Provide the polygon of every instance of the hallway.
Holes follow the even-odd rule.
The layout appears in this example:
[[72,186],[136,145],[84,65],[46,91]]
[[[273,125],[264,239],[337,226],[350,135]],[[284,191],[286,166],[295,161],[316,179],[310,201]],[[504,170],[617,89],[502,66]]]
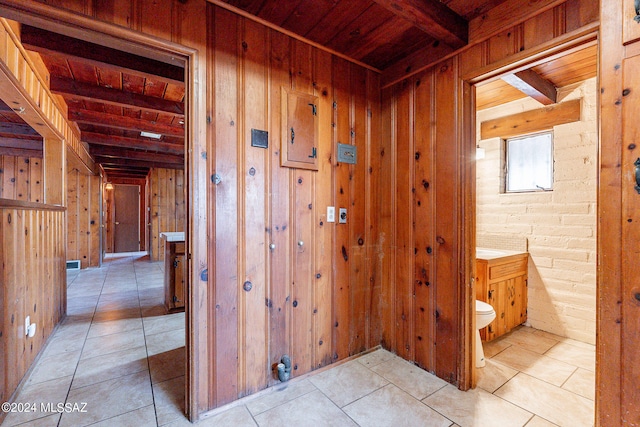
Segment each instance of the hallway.
[[[97,426],[150,425],[163,425],[185,417],[181,412],[184,405],[185,322],[183,313],[165,315],[163,280],[163,262],[148,262],[148,256],[142,253],[109,255],[102,267],[68,274],[68,315],[51,338],[16,402],[36,402],[35,412],[8,413],[3,426],[10,426],[23,424],[31,426],[76,426],[93,424]],[[86,403],[86,407],[79,406],[77,412],[46,414],[40,406],[41,402],[56,404],[67,402]]]

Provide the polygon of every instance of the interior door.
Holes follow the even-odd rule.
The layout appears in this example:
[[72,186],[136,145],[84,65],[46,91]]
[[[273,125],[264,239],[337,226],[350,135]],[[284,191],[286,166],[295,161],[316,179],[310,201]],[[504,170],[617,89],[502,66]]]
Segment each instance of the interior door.
[[114,210],[115,214],[114,241],[114,252],[135,252],[140,250],[139,234],[139,214],[140,198],[139,186],[125,185],[114,185]]

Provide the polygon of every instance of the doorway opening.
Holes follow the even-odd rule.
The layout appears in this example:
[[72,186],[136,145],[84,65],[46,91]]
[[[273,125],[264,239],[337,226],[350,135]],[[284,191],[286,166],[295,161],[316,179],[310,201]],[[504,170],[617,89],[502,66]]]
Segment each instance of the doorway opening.
[[[536,393],[536,386],[552,388],[556,396],[564,394],[577,402],[575,406],[588,424],[594,420],[595,382],[597,178],[598,152],[597,35],[592,33],[581,40],[570,41],[524,63],[506,66],[491,73],[467,79],[474,87],[476,100],[470,123],[475,123],[476,158],[474,180],[475,195],[474,200],[477,250],[473,250],[476,272],[476,298],[493,306],[497,318],[482,333],[487,366],[475,370],[477,386],[517,404],[517,393],[510,393],[514,389],[550,396],[551,391]],[[484,273],[492,268],[506,273],[504,278]],[[526,264],[514,261],[519,254],[526,254]],[[550,97],[541,96],[545,90]]]
[[[189,77],[195,68],[196,53],[191,49],[168,42],[152,41],[130,31],[93,23],[91,20],[44,8],[26,12],[7,6],[2,8],[2,15],[30,27],[35,34],[40,30],[53,33],[61,37],[89,43],[94,42],[125,55],[129,54],[154,62],[180,68],[183,95],[182,118],[178,121],[180,130],[170,129],[172,139],[155,143],[156,149],[148,150],[141,146],[132,148],[148,152],[134,154],[134,159],[122,159],[120,145],[125,145],[135,139],[129,135],[111,131],[108,138],[101,137],[93,129],[85,131],[97,146],[106,147],[95,151],[91,150],[97,164],[103,164],[99,176],[110,179],[102,182],[103,196],[107,190],[103,189],[110,183],[113,187],[114,205],[119,207],[113,211],[113,222],[128,227],[120,233],[114,228],[112,249],[116,252],[143,249],[149,251],[151,244],[146,236],[149,222],[150,209],[143,207],[146,198],[143,192],[145,185],[133,185],[126,180],[137,180],[149,174],[151,169],[182,169],[182,205],[187,218],[190,207],[187,180],[190,175],[189,170],[190,158],[188,154],[194,125],[189,123],[188,111],[194,111],[193,105],[195,101],[189,95],[190,88]],[[195,341],[187,338],[193,330],[191,316],[198,316],[197,310],[191,310],[189,305],[191,267],[185,268],[185,301],[186,309],[184,338],[186,342],[185,385],[184,389],[185,403],[184,411],[191,420],[197,419],[199,406],[191,403],[200,397],[195,390],[191,390],[192,355]],[[117,129],[122,122],[142,123],[143,117],[132,117],[126,106],[116,106],[112,103],[101,112],[114,117],[116,108],[121,110],[121,123],[106,120],[103,124],[110,129]],[[107,67],[97,74],[102,91],[113,89],[112,82],[105,82],[114,71]],[[189,237],[190,225],[185,221],[183,225],[184,239],[189,252],[191,247]],[[156,105],[142,108],[141,116],[152,115]],[[133,177],[123,173],[130,163],[140,163],[132,168]],[[71,107],[69,120],[78,122],[81,115],[73,113]],[[86,108],[83,117],[88,120],[96,118]],[[182,137],[182,147],[177,151],[175,138]],[[125,206],[124,223],[117,213]],[[118,198],[115,188],[124,190],[122,199]],[[201,222],[195,221],[191,226],[197,228]],[[120,83],[123,87],[127,82],[121,78]],[[166,102],[158,101],[162,106],[172,102]],[[69,82],[56,81],[63,86]],[[137,132],[146,130],[142,126]],[[95,122],[89,126],[98,126]],[[76,94],[80,99],[84,96]],[[83,138],[83,142],[90,143]]]

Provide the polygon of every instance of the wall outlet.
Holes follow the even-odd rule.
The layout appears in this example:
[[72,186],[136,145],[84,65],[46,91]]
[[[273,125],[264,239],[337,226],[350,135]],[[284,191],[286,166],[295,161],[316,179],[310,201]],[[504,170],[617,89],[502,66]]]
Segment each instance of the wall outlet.
[[347,209],[345,208],[339,208],[339,223],[346,224],[347,222]]
[[328,223],[332,223],[335,222],[335,207],[333,206],[328,206],[327,209],[327,213],[326,220]]

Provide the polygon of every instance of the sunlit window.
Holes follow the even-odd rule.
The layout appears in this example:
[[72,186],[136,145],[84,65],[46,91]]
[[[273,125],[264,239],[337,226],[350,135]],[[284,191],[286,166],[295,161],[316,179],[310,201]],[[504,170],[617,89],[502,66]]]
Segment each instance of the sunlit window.
[[505,187],[507,192],[550,191],[553,187],[553,142],[552,131],[528,136],[506,139],[506,178]]

